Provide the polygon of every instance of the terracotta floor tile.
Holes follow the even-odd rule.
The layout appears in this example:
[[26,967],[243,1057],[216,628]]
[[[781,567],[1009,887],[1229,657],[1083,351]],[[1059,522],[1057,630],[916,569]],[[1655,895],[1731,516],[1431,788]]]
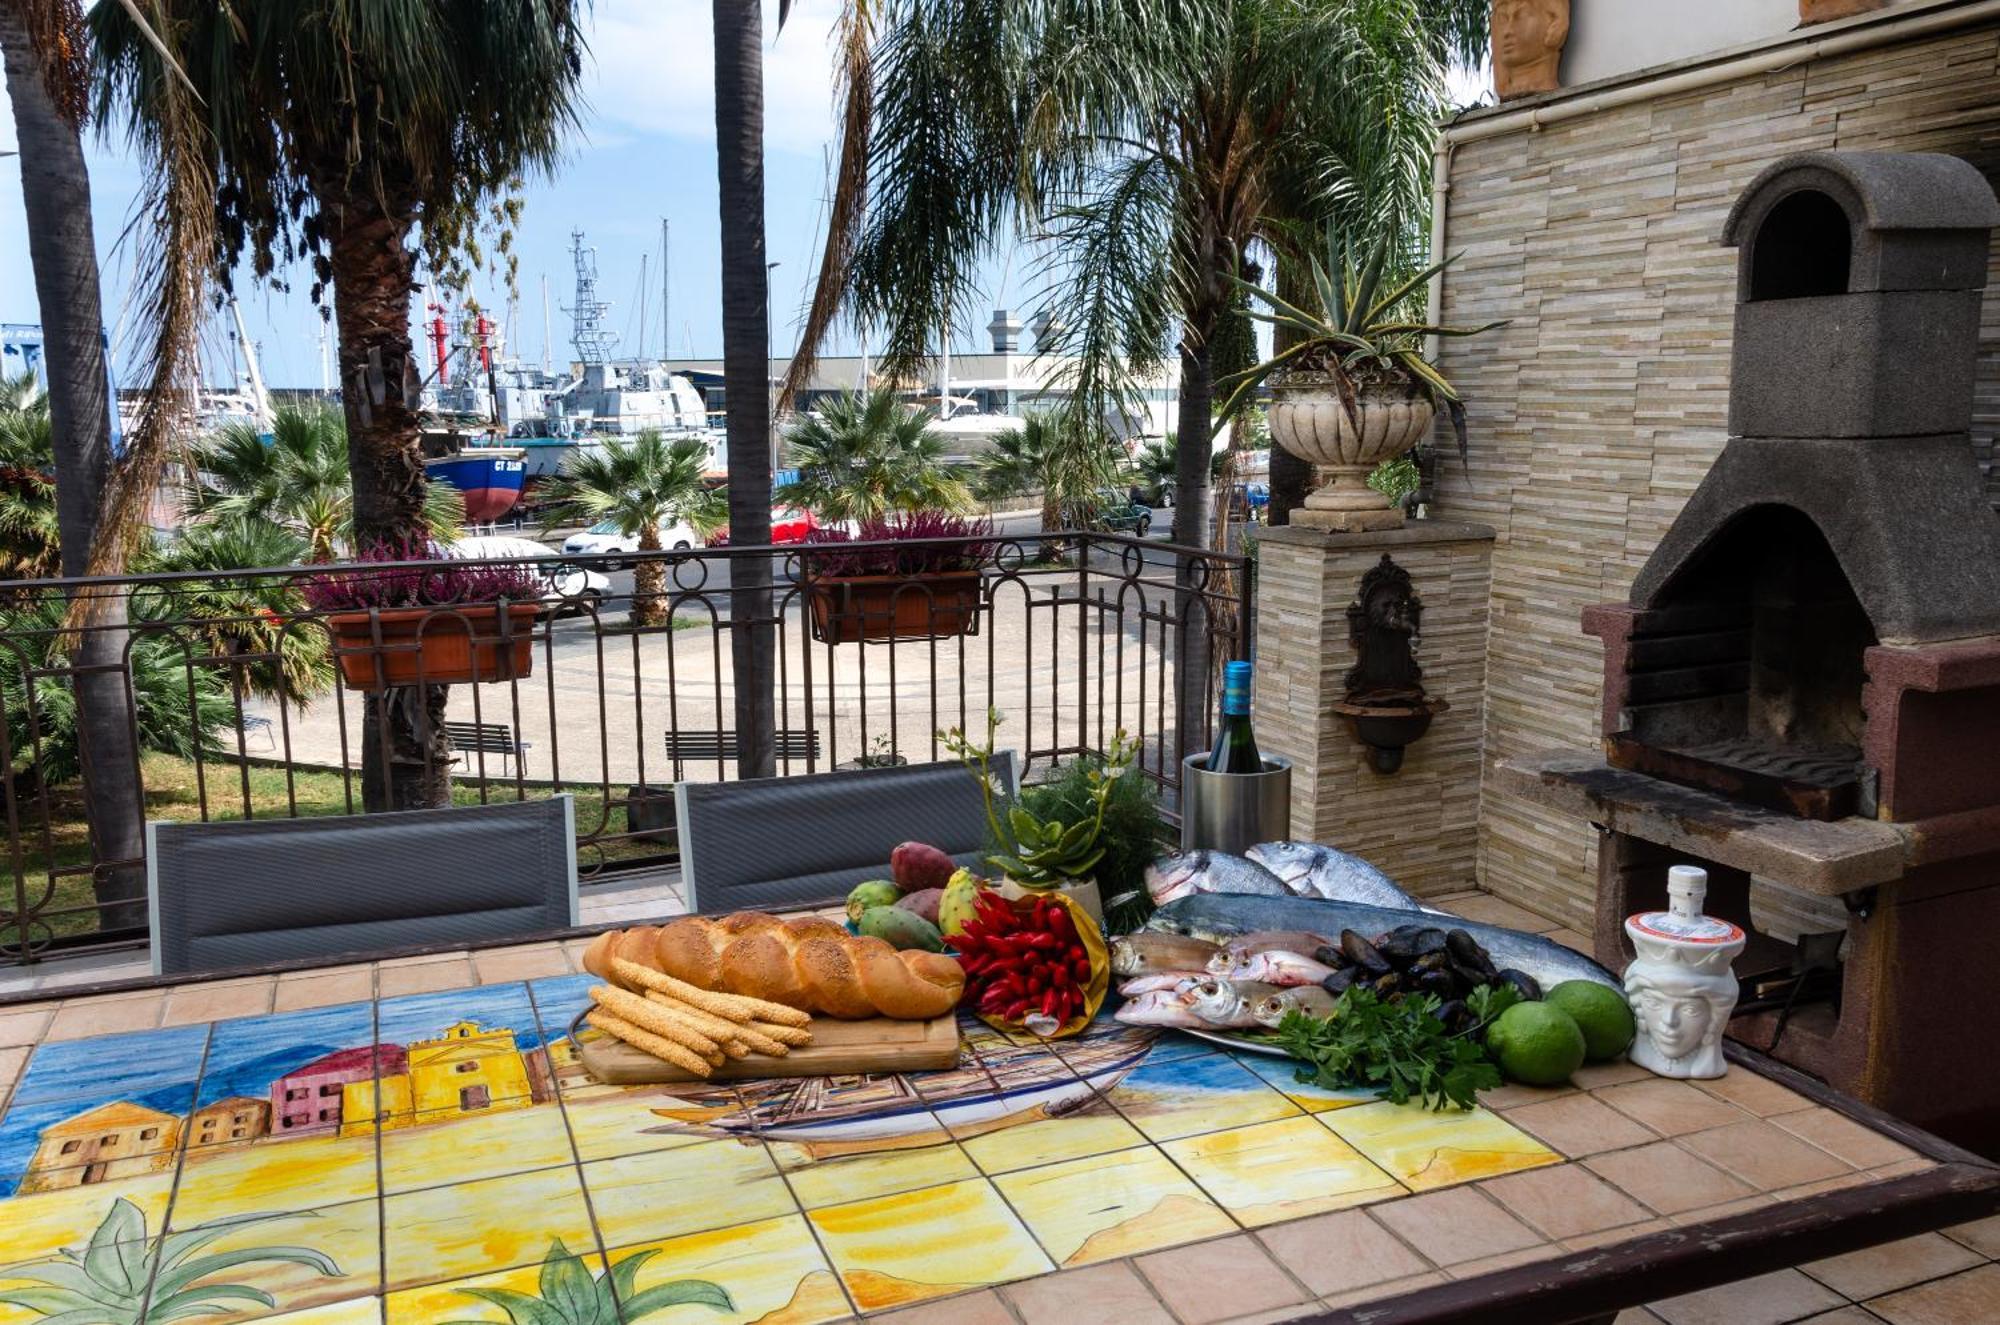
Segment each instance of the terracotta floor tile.
[[20,1075],[32,1050],[31,1046],[0,1048],[0,1102],[4,1102],[14,1083]]
[[1016,1325],[1015,1318],[996,1294],[989,1289],[924,1303],[889,1313],[869,1316],[868,1320],[901,1325]]
[[1856,1171],[1817,1181],[1781,1189],[1771,1193],[1776,1199],[1790,1201],[1878,1181],[1877,1174]]
[[1695,1087],[1759,1116],[1768,1116],[1813,1107],[1812,1101],[1767,1078],[1738,1066],[1733,1066],[1723,1077],[1692,1082]]
[[1771,1191],[1842,1176],[1852,1170],[1844,1162],[1764,1120],[1747,1120],[1681,1137],[1680,1144],[1760,1190]]
[[1649,1310],[1642,1308],[1628,1308],[1619,1312],[1613,1321],[1613,1325],[1655,1325],[1662,1319]]
[[1850,1305],[1832,1311],[1812,1316],[1796,1324],[1798,1325],[1881,1325],[1881,1319],[1862,1307]]
[[1491,894],[1480,894],[1454,904],[1451,910],[1466,920],[1539,934],[1561,928],[1560,924]]
[[1791,1113],[1773,1119],[1774,1124],[1826,1151],[1856,1168],[1871,1169],[1915,1158],[1914,1151],[1846,1116],[1825,1108],[1813,1108],[1806,1111]]
[[38,1041],[46,1030],[53,1013],[53,1005],[42,1005],[12,1010],[0,1011],[0,1046],[30,1045]]
[[1597,1155],[1583,1161],[1586,1167],[1657,1212],[1670,1215],[1752,1195],[1750,1186],[1666,1141],[1651,1145]]
[[2000,1265],[1990,1263],[1968,1271],[1869,1300],[1865,1306],[1893,1325],[1968,1325],[2000,1319]]
[[1576,1093],[1576,1088],[1572,1086],[1540,1087],[1509,1083],[1495,1089],[1478,1093],[1478,1102],[1486,1108],[1497,1111],[1503,1111],[1531,1104],[1546,1102]]
[[1648,1143],[1656,1139],[1655,1133],[1588,1094],[1581,1093],[1509,1109],[1505,1119],[1566,1156],[1574,1158]]
[[1220,1325],[1278,1325],[1282,1322],[1291,1321],[1316,1310],[1311,1304],[1301,1303],[1275,1309],[1228,1318]]
[[457,954],[446,959],[417,961],[406,964],[382,963],[377,970],[377,997],[384,998],[470,987],[477,983],[469,958],[464,954]]
[[1447,1267],[1445,1273],[1452,1279],[1466,1279],[1539,1261],[1552,1259],[1564,1253],[1558,1244],[1545,1244],[1540,1246],[1501,1254]]
[[275,981],[271,976],[247,980],[192,984],[168,992],[161,1022],[164,1027],[198,1022],[260,1016],[271,1012]]
[[1077,1325],[1085,1305],[1096,1318],[1126,1325],[1173,1325],[1173,1319],[1129,1263],[1121,1261],[1030,1279],[999,1290],[1024,1325]]
[[1381,1301],[1447,1282],[1446,1275],[1438,1271],[1430,1271],[1423,1274],[1381,1283],[1344,1293],[1329,1295],[1321,1299],[1321,1304],[1329,1309]]
[[42,1038],[48,1041],[66,1041],[113,1033],[153,1029],[158,1026],[165,1000],[164,994],[152,992],[139,995],[66,1002],[57,1010]]
[[1779,1325],[1846,1305],[1841,1297],[1796,1270],[1786,1269],[1651,1304],[1650,1309],[1671,1325]]
[[1677,1226],[1686,1226],[1720,1219],[1749,1210],[1766,1207],[1773,1203],[1774,1197],[1762,1193],[1673,1215],[1671,1222]]
[[1543,1240],[1531,1228],[1514,1218],[1476,1188],[1457,1188],[1379,1204],[1368,1208],[1370,1214],[1437,1265],[1447,1266],[1538,1245]]
[[274,994],[273,1011],[280,1012],[335,1006],[372,999],[375,991],[375,974],[372,966],[360,965],[279,977]]
[[489,984],[569,974],[572,968],[560,945],[551,942],[523,946],[476,951],[472,955],[472,962],[480,983]]
[[1706,1130],[1745,1120],[1746,1115],[1734,1106],[1697,1089],[1686,1081],[1653,1078],[1649,1080],[1616,1085],[1594,1092],[1594,1097],[1631,1117],[1663,1136],[1674,1136]]
[[1943,1230],[1945,1235],[1991,1259],[2000,1259],[2000,1214]]
[[1586,1064],[1571,1075],[1571,1084],[1582,1089],[1594,1091],[1613,1085],[1633,1081],[1655,1079],[1649,1071],[1627,1060],[1622,1059],[1598,1064]]
[[1480,1185],[1500,1206],[1549,1237],[1561,1239],[1643,1221],[1651,1217],[1650,1211],[1579,1165],[1569,1164],[1491,1179]]
[[1642,1223],[1581,1235],[1563,1240],[1562,1245],[1570,1251],[1587,1250],[1633,1240],[1658,1232],[1675,1228],[1673,1221],[1666,1219],[1653,1219]]
[[1306,1301],[1298,1285],[1249,1236],[1238,1236],[1143,1256],[1133,1262],[1172,1312],[1187,1325],[1209,1325],[1251,1312],[1265,1311]]
[[1275,1258],[1315,1294],[1322,1297],[1352,1291],[1375,1283],[1424,1273],[1432,1267],[1426,1261],[1361,1210],[1349,1210],[1272,1226],[1259,1231],[1258,1237]]
[[1939,1234],[1928,1233],[1799,1266],[1806,1273],[1856,1302],[1969,1268],[1982,1262],[1982,1258],[1970,1249]]

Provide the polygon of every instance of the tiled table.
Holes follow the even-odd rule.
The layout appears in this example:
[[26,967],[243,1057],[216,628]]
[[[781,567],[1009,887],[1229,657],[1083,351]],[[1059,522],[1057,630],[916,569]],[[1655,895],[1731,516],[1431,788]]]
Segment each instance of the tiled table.
[[[1674,1264],[1695,1249],[1709,1274],[1752,1275],[1829,1251],[1810,1239],[1815,1208],[1869,1194],[1841,1218],[1856,1229],[1900,1204],[1931,1225],[1995,1210],[1993,1170],[1864,1121],[1742,1065],[1715,1083],[1668,1083],[1627,1065],[1585,1069],[1571,1089],[1492,1091],[1477,1111],[1437,1114],[1297,1084],[1286,1062],[1106,1022],[1052,1052],[967,1022],[959,1072],[713,1089],[604,1088],[580,1072],[565,1033],[592,980],[572,971],[575,946],[543,945],[0,1010],[0,1316],[0,1325],[46,1319],[57,1301],[20,1296],[62,1250],[100,1239],[84,1265],[126,1285],[110,1292],[219,1307],[199,1319],[317,1325],[508,1321],[506,1293],[586,1294],[608,1268],[627,1321],[809,1323],[886,1312],[916,1323],[1278,1320],[1361,1308],[1374,1319],[1559,1320],[1549,1295],[1618,1271],[1626,1301],[1659,1299],[1691,1283]],[[1764,1273],[1715,1309],[1698,1296],[1655,1304],[1672,1325],[1794,1318],[1743,1305],[1780,1297],[1804,1315],[1913,1278],[1863,1252],[1819,1278]],[[1998,1290],[1976,1238],[1926,1239],[1904,1255],[1976,1296]],[[1782,1225],[1808,1240],[1772,1241]]]

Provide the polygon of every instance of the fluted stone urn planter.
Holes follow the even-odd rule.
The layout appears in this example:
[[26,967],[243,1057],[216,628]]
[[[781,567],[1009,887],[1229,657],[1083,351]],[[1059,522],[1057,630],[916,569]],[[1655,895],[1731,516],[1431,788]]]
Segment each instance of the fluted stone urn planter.
[[1330,374],[1314,371],[1273,375],[1268,420],[1272,440],[1294,455],[1330,472],[1330,481],[1306,497],[1303,509],[1293,512],[1292,522],[1311,527],[1352,531],[1397,528],[1405,522],[1402,509],[1365,482],[1375,467],[1410,450],[1429,428],[1436,408],[1422,389],[1402,384],[1369,384],[1358,388],[1351,415]]

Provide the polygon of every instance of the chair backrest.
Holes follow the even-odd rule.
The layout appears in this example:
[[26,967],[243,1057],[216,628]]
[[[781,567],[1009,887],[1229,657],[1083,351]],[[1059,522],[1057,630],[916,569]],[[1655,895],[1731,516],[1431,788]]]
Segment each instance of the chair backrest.
[[153,970],[157,975],[216,970],[436,944],[468,943],[548,932],[578,923],[573,799],[562,795],[542,800],[364,815],[195,823],[156,821],[147,824],[149,901]]
[[[961,865],[975,865],[989,848],[990,836],[978,781],[956,760],[732,782],[678,783],[675,791],[682,873],[690,912],[718,913],[736,910],[802,907],[837,902],[859,881],[887,876],[890,851],[903,840],[920,840],[939,847]],[[1012,752],[1001,752],[996,769],[1002,789],[1009,798],[1017,791],[1018,763]]]

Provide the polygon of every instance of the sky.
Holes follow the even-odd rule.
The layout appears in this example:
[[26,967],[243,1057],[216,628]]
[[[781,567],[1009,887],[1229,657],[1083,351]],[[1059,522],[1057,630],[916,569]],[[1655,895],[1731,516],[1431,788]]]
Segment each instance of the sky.
[[[529,180],[516,246],[520,256],[517,305],[509,327],[509,351],[536,362],[543,354],[542,280],[547,278],[553,361],[559,366],[569,359],[567,307],[574,283],[569,234],[579,228],[597,252],[600,297],[613,303],[606,324],[619,338],[613,354],[658,353],[667,331],[673,357],[715,357],[721,354],[711,24],[709,0],[596,0],[591,23],[583,124],[554,177]],[[772,262],[773,335],[779,354],[787,351],[816,270],[834,124],[831,33],[841,0],[799,0],[783,32],[776,34],[776,0],[765,0],[767,246]],[[288,292],[245,280],[237,282],[242,311],[268,386],[320,386],[322,319],[308,296],[310,280],[294,279]],[[131,286],[132,245],[118,242],[139,203],[141,173],[122,141],[101,142],[93,133],[87,145],[93,192],[93,218],[104,274],[105,311],[120,362],[129,353],[134,331],[120,315]],[[10,162],[0,168],[0,322],[39,322],[28,257],[19,175]],[[959,349],[985,348],[984,324],[991,306],[1029,304],[1027,261],[989,269],[984,307],[953,333]],[[210,382],[228,385],[235,373],[226,317],[216,317],[204,344]],[[661,219],[670,221],[669,325],[662,329],[659,260]],[[506,311],[510,299],[502,281],[474,291],[489,310]],[[644,343],[638,323],[641,255],[647,255]],[[0,152],[14,147],[11,113],[0,118]],[[853,351],[850,335],[837,330],[830,351]]]

